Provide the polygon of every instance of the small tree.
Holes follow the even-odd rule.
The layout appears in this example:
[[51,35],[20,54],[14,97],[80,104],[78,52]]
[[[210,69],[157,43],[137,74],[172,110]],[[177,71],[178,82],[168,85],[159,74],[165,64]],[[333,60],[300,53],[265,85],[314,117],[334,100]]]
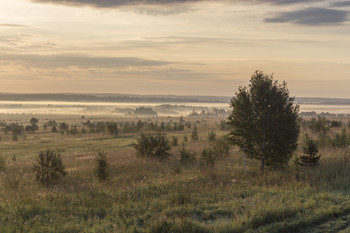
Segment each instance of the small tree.
[[30,119],[30,123],[31,125],[35,125],[40,121],[38,119],[33,117],[33,118]]
[[198,141],[199,139],[198,130],[197,129],[197,125],[195,124],[192,132],[191,137],[193,141]]
[[6,160],[1,154],[0,157],[0,171],[1,171],[5,170],[6,166]]
[[216,136],[215,132],[211,131],[208,133],[208,140],[212,142],[216,140]]
[[201,154],[200,163],[200,164],[202,168],[206,168],[210,169],[214,168],[216,158],[215,153],[212,148],[204,148]]
[[109,135],[114,135],[112,136],[117,137],[118,133],[119,133],[118,124],[115,122],[107,122],[106,124],[106,128]]
[[48,186],[55,185],[61,176],[65,176],[66,175],[65,168],[62,161],[60,154],[57,153],[51,150],[45,150],[47,151],[43,151],[39,152],[37,159],[36,157],[36,162],[33,167],[34,173],[35,171],[36,180],[42,183],[43,185]]
[[257,159],[261,161],[261,172],[264,172],[264,166],[269,165],[276,167],[282,167],[287,164],[296,148],[299,134],[298,115],[299,106],[293,104],[294,98],[290,97],[285,81],[281,84],[274,80],[272,75],[267,75],[260,71],[256,71],[251,78],[249,87],[239,87],[238,91],[231,100],[232,111],[227,122],[233,127],[229,135],[232,143],[237,146],[251,158]]
[[32,118],[31,117],[30,122],[31,125],[26,126],[25,129],[26,132],[32,132],[37,131],[39,127],[38,126],[37,124],[39,120],[36,118]]
[[300,164],[306,166],[317,166],[319,162],[320,156],[321,155],[317,155],[318,153],[318,149],[316,141],[311,138],[310,138],[308,134],[305,134],[303,141],[303,152],[305,155],[300,156]]
[[178,137],[177,136],[173,136],[171,137],[172,141],[172,143],[171,141],[172,146],[177,146],[178,144]]
[[184,135],[183,141],[186,142],[188,141],[187,135]]
[[171,155],[169,151],[171,148],[169,140],[166,135],[166,134],[160,132],[156,134],[140,134],[140,138],[138,139],[136,144],[134,146],[137,152],[138,156],[142,157],[160,159],[158,160],[163,160],[167,158]]
[[196,160],[196,153],[194,151],[190,151],[186,149],[184,144],[182,144],[182,147],[179,152],[180,152],[180,162],[183,164],[185,164],[193,162]]
[[109,170],[110,166],[107,159],[107,153],[103,151],[100,151],[97,155],[95,159],[96,163],[96,175],[98,178],[101,183],[109,178]]
[[211,146],[216,158],[222,158],[227,157],[229,156],[230,148],[231,150],[231,145],[226,135],[223,136],[215,140],[211,143]]

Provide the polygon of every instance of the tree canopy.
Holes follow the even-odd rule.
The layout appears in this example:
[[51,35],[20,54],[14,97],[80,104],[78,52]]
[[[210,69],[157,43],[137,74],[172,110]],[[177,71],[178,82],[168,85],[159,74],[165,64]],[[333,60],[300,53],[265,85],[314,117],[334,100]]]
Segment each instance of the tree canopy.
[[261,71],[257,71],[251,76],[249,87],[240,87],[231,100],[232,111],[228,119],[228,124],[232,126],[232,130],[229,134],[230,141],[237,146],[251,158],[257,159],[261,161],[261,171],[264,172],[264,165],[270,165],[276,167],[282,167],[287,164],[296,148],[299,134],[298,116],[299,106],[294,104],[294,98],[289,96],[289,92],[284,81],[281,85],[279,82],[273,79],[273,75],[265,74]]

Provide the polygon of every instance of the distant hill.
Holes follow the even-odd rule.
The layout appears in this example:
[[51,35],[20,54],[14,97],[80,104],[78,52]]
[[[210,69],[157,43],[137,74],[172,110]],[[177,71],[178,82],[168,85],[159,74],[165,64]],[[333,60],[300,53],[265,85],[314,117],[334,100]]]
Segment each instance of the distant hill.
[[174,102],[191,103],[229,103],[230,97],[203,96],[187,96],[165,95],[142,95],[120,94],[55,94],[20,94],[4,93],[0,93],[0,101],[57,101],[80,102],[108,102],[139,103],[143,102],[156,103],[170,103]]
[[350,99],[342,98],[327,98],[309,97],[297,97],[296,99],[296,103],[298,104],[302,104],[319,105],[350,105]]
[[[0,93],[0,101],[55,101],[78,102],[99,102],[134,103],[140,103],[144,102],[151,103],[229,103],[231,97],[225,96],[192,96],[170,95],[145,95],[123,94],[84,94],[62,93],[48,94],[50,93],[36,94],[5,93]],[[342,98],[329,98],[307,97],[297,97],[295,101],[298,104],[325,105],[350,105],[350,99]]]

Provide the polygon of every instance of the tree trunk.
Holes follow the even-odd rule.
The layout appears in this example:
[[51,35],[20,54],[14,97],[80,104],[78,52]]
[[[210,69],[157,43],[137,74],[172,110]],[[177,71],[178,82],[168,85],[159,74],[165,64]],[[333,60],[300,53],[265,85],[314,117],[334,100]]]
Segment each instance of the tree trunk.
[[263,175],[264,171],[264,156],[262,156],[261,161],[261,172]]
[[246,152],[244,152],[244,165],[245,177],[247,175],[246,166]]

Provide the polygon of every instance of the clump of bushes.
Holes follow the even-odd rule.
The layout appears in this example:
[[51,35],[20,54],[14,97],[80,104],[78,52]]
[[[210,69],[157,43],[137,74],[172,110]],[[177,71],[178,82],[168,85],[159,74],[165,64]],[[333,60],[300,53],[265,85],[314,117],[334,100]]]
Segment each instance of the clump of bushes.
[[171,155],[169,152],[171,148],[171,146],[169,140],[166,135],[166,134],[160,132],[156,134],[140,134],[140,138],[137,141],[137,142],[134,146],[137,152],[138,156],[143,157],[162,160],[166,159]]
[[95,159],[96,165],[96,175],[100,182],[102,182],[108,179],[109,177],[109,170],[110,166],[107,159],[107,153],[103,151],[99,151]]
[[51,150],[48,150],[44,151],[40,151],[36,159],[36,163],[34,164],[33,169],[35,173],[36,181],[40,182],[41,183],[45,186],[49,186],[57,184],[58,181],[61,176],[65,176],[66,174],[65,167],[63,164],[60,154],[55,152]]

